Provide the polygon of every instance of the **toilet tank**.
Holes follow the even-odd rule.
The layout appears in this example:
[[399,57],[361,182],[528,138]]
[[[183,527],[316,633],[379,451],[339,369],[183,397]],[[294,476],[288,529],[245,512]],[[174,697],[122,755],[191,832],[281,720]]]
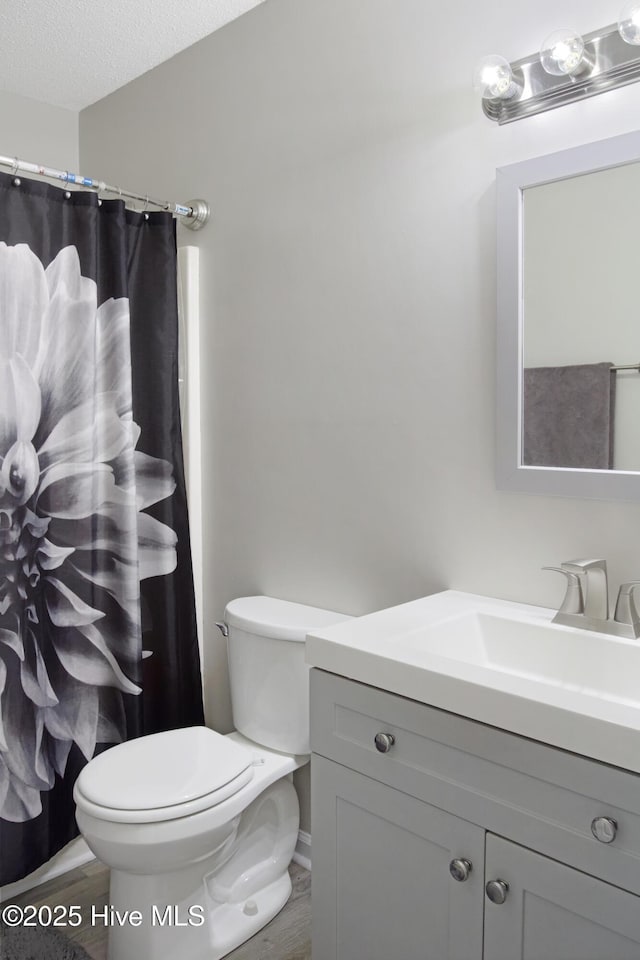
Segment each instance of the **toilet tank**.
[[247,738],[268,748],[291,754],[306,754],[310,753],[309,734],[309,668],[305,662],[305,635],[314,629],[328,626],[350,618],[345,615],[317,608],[263,596],[239,598],[230,602],[225,609],[225,620],[228,630],[228,658],[234,727]]

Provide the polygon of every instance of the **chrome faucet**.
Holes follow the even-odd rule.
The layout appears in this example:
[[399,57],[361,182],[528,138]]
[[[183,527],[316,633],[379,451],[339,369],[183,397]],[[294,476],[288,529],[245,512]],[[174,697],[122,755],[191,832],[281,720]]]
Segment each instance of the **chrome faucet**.
[[564,562],[558,567],[542,567],[564,574],[567,579],[567,590],[563,601],[552,622],[588,630],[606,633],[625,638],[640,638],[640,614],[634,604],[633,591],[640,581],[631,581],[620,585],[613,619],[609,619],[608,589],[606,561],[602,559],[580,559]]

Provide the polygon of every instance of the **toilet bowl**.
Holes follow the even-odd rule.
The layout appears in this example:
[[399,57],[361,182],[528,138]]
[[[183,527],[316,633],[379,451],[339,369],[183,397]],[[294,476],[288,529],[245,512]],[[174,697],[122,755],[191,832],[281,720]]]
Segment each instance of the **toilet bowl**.
[[96,911],[94,922],[108,927],[110,960],[219,960],[259,930],[281,909],[292,891],[288,867],[295,851],[299,824],[298,799],[291,781],[292,772],[309,761],[308,670],[304,662],[304,637],[309,630],[347,619],[341,614],[263,597],[234,600],[225,610],[233,716],[237,731],[223,736],[205,727],[192,727],[150,735],[118,745],[94,758],[81,772],[74,789],[77,823],[89,847],[111,870],[109,905]]

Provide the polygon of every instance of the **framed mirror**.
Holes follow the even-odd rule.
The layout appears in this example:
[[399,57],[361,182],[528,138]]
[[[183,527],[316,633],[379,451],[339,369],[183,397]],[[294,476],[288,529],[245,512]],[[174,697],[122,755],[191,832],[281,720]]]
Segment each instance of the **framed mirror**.
[[497,484],[499,489],[602,499],[640,500],[640,131],[497,169],[496,181],[497,199]]

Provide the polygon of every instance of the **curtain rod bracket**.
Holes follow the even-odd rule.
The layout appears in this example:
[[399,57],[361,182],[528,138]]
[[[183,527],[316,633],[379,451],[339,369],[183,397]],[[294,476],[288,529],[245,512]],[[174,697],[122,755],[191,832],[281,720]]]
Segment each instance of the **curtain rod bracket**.
[[191,213],[183,218],[183,224],[188,228],[195,231],[200,229],[208,222],[210,215],[210,208],[208,203],[201,199],[190,200],[188,204],[191,208]]

